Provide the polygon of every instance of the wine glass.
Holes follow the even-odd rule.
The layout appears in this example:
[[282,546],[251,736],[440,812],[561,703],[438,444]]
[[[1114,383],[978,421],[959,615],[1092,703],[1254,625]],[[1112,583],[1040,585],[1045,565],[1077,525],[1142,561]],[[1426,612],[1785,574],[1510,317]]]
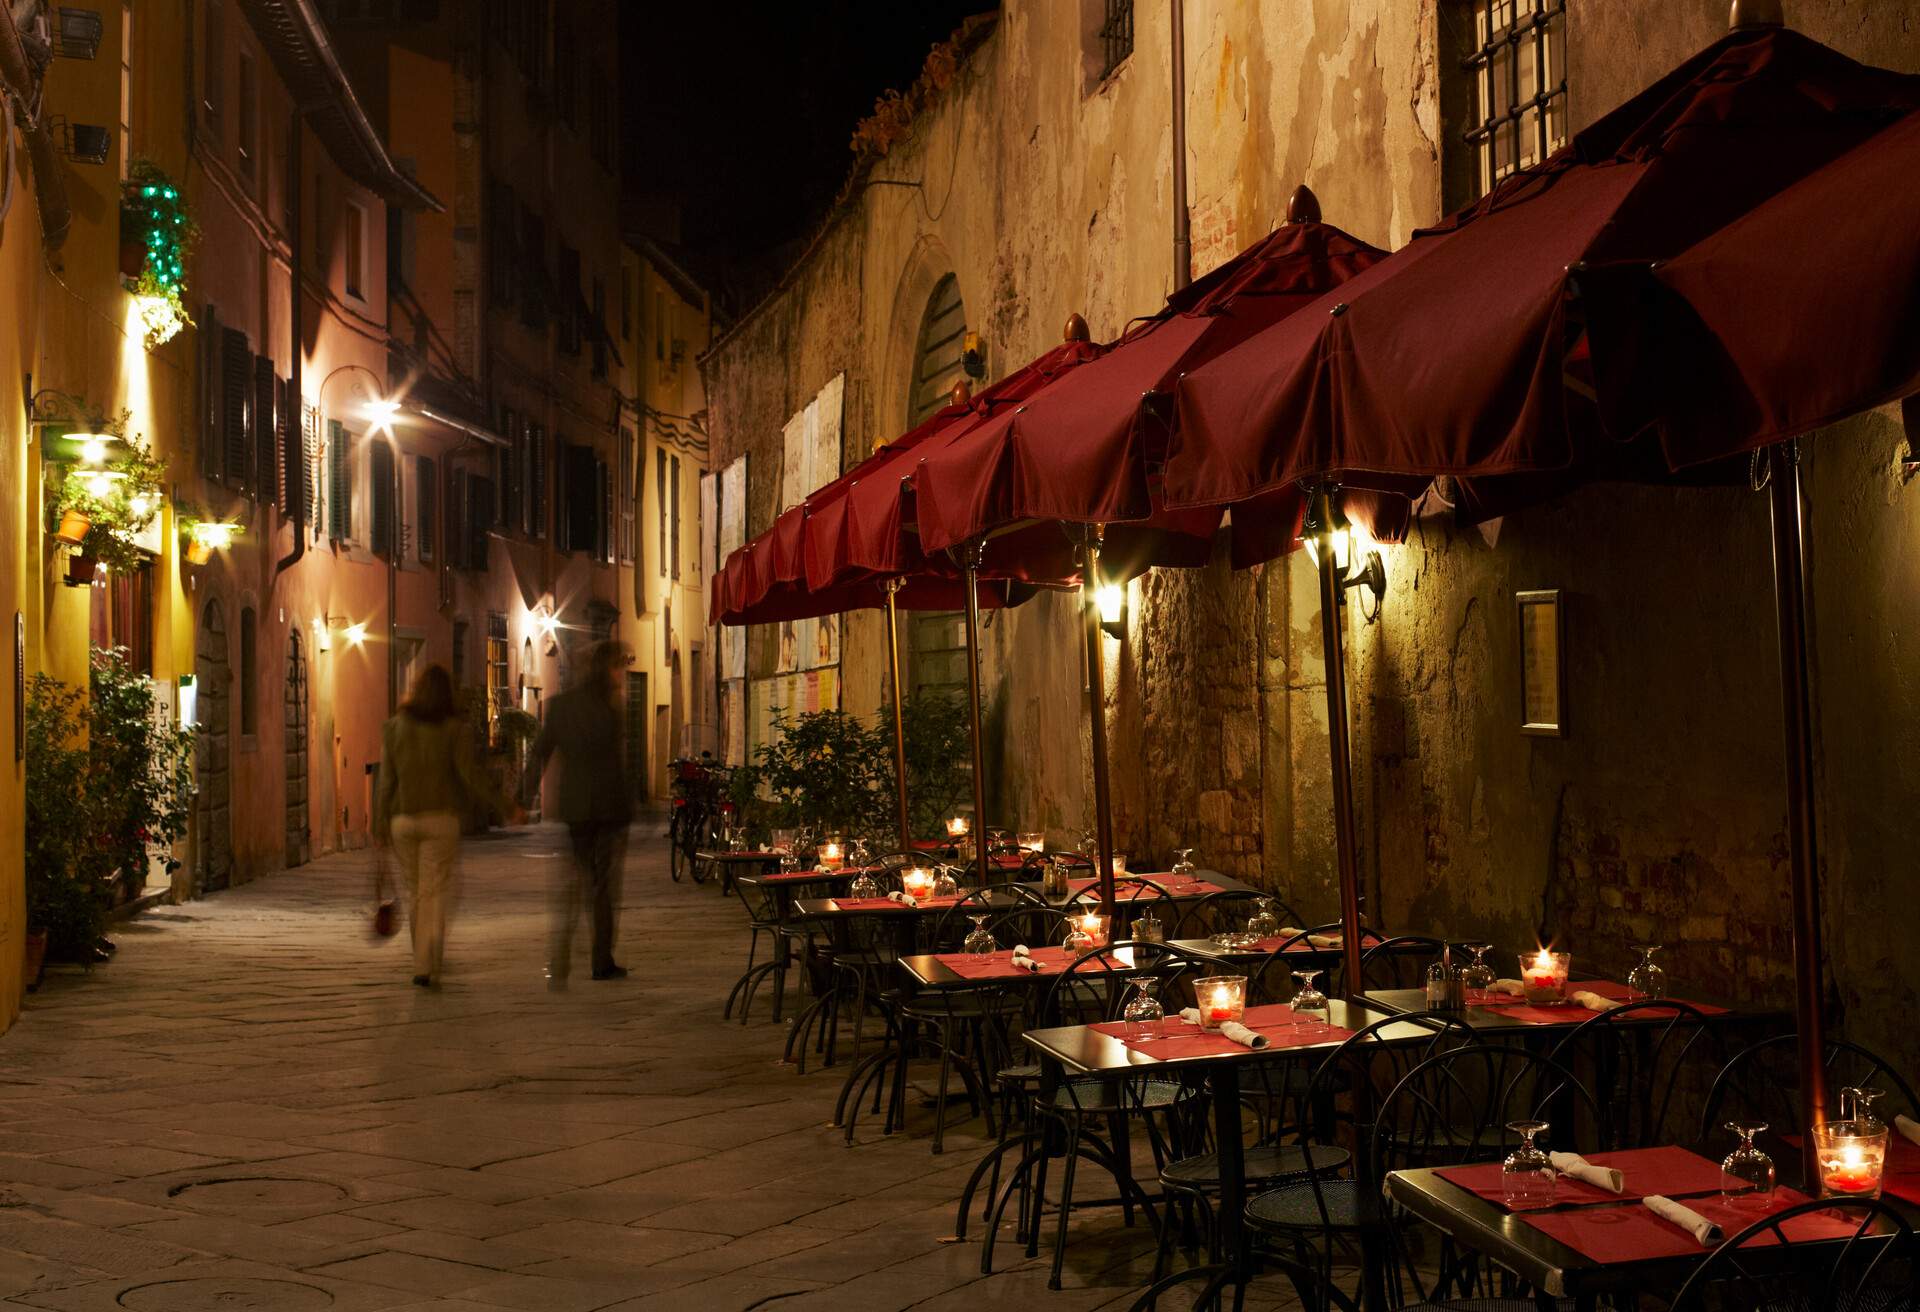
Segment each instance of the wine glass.
[[1291,1003],[1292,1012],[1297,1025],[1328,1025],[1330,1008],[1328,998],[1316,987],[1316,982],[1322,971],[1317,969],[1291,971],[1298,987]]
[[1195,849],[1191,847],[1176,848],[1176,860],[1172,865],[1170,870],[1171,882],[1184,882],[1194,880],[1196,868],[1191,859],[1191,855]]
[[953,872],[954,868],[948,865],[941,865],[932,886],[931,895],[935,897],[953,897],[958,895],[959,887]]
[[1506,1128],[1522,1138],[1521,1145],[1504,1159],[1502,1166],[1502,1180],[1505,1202],[1509,1209],[1535,1208],[1551,1206],[1555,1200],[1557,1176],[1548,1153],[1534,1144],[1535,1136],[1550,1128],[1548,1122],[1536,1120],[1510,1122]]
[[1135,919],[1130,936],[1137,942],[1148,943],[1161,943],[1165,941],[1165,925],[1154,913],[1151,908],[1147,908]]
[[990,958],[997,949],[997,943],[991,931],[987,928],[990,918],[988,914],[969,915],[973,928],[963,941],[963,950],[970,959],[976,961],[984,961]]
[[1083,829],[1078,845],[1079,853],[1090,861],[1097,861],[1098,851],[1098,839],[1093,829]]
[[884,896],[882,886],[871,870],[862,866],[848,887],[848,897],[856,899],[870,899]]
[[1874,1135],[1885,1128],[1879,1119],[1875,1105],[1884,1095],[1884,1090],[1862,1087],[1847,1087],[1840,1090],[1840,1105],[1842,1118],[1856,1122],[1858,1135]]
[[871,864],[871,850],[865,839],[855,839],[850,845],[847,854],[849,861],[857,867],[865,867]]
[[1163,1038],[1164,1008],[1155,995],[1161,981],[1151,976],[1135,976],[1129,982],[1133,991],[1124,1008],[1122,1016],[1127,1039],[1137,1042],[1148,1042]]
[[1633,948],[1641,954],[1641,960],[1628,975],[1626,982],[1631,1000],[1657,1000],[1665,997],[1667,993],[1667,975],[1663,968],[1654,961],[1654,954],[1661,950],[1661,944],[1635,944]]
[[1255,941],[1279,935],[1281,927],[1275,909],[1276,903],[1272,897],[1263,896],[1256,899],[1256,912],[1250,917],[1245,930]]
[[1766,1122],[1747,1120],[1726,1122],[1725,1128],[1740,1136],[1740,1145],[1721,1162],[1723,1198],[1729,1205],[1756,1211],[1765,1211],[1772,1205],[1777,1171],[1772,1159],[1754,1144],[1754,1137],[1769,1128]]
[[1496,972],[1485,962],[1485,955],[1493,945],[1483,942],[1472,942],[1459,945],[1473,954],[1472,962],[1462,969],[1460,977],[1463,989],[1469,1001],[1482,1001],[1497,980]]

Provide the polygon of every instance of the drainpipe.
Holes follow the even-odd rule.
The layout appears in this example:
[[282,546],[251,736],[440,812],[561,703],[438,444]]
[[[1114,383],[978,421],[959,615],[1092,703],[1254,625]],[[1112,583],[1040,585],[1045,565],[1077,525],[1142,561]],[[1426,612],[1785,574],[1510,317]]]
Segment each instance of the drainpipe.
[[1191,282],[1191,242],[1188,200],[1185,101],[1184,0],[1170,0],[1171,42],[1172,149],[1173,153],[1172,181],[1174,284],[1175,291],[1186,288]]
[[70,227],[71,213],[62,169],[55,146],[43,119],[30,119],[25,111],[35,91],[34,79],[10,9],[0,8],[0,81],[16,101],[34,175],[36,199],[42,225],[44,250],[49,255],[61,248]]
[[303,559],[307,541],[308,475],[305,434],[305,409],[303,389],[302,200],[301,196],[303,120],[297,110],[290,114],[286,200],[287,227],[290,250],[290,364],[289,397],[295,413],[292,417],[300,459],[288,461],[288,494],[293,510],[295,533],[291,552],[276,565],[276,575],[283,573]]

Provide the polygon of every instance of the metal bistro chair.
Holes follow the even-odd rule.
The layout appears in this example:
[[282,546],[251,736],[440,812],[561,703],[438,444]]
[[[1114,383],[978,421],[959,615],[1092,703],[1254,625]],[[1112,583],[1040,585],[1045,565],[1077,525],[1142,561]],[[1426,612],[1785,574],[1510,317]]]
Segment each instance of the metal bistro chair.
[[[1704,1141],[1732,1115],[1764,1120],[1777,1127],[1798,1124],[1798,1070],[1795,1058],[1797,1036],[1789,1033],[1760,1040],[1736,1054],[1720,1071],[1708,1092],[1697,1136]],[[1887,1088],[1890,1106],[1882,1106],[1883,1118],[1890,1122],[1895,1112],[1920,1117],[1920,1105],[1911,1086],[1886,1060],[1862,1046],[1842,1040],[1831,1040],[1825,1045],[1824,1060],[1830,1087]]]
[[[1050,1094],[1040,1089],[1032,1098],[1022,1157],[989,1214],[982,1249],[981,1272],[989,1275],[1000,1222],[1010,1198],[1019,1195],[1028,1224],[1025,1231],[1027,1257],[1036,1256],[1045,1210],[1049,1158],[1061,1157],[1062,1174],[1049,1289],[1060,1289],[1079,1160],[1083,1157],[1111,1175],[1120,1193],[1116,1199],[1078,1202],[1080,1208],[1119,1204],[1129,1225],[1136,1205],[1155,1221],[1152,1202],[1136,1181],[1132,1170],[1130,1123],[1137,1120],[1145,1128],[1157,1168],[1182,1149],[1194,1130],[1185,1122],[1204,1102],[1204,1086],[1159,1074],[1119,1077],[1078,1076],[1063,1080]],[[1184,978],[1216,970],[1218,963],[1166,945],[1122,942],[1083,955],[1052,981],[1037,1016],[1047,1026],[1097,1023],[1119,1018],[1132,978],[1152,974],[1171,990]],[[1049,1128],[1062,1135],[1057,1155],[1049,1141]],[[1093,1128],[1104,1123],[1104,1138]]]
[[[1709,1308],[1761,1312],[1909,1312],[1920,1307],[1920,1245],[1904,1212],[1883,1200],[1829,1198],[1806,1201],[1755,1222],[1724,1241],[1685,1281],[1671,1305],[1672,1312],[1697,1312]],[[1810,1217],[1845,1223],[1832,1238],[1811,1238],[1794,1223]]]
[[1241,889],[1209,893],[1181,907],[1170,937],[1176,939],[1206,939],[1214,933],[1240,929],[1254,913],[1258,899],[1269,896],[1258,891]]
[[1424,987],[1426,968],[1443,955],[1447,945],[1442,939],[1424,935],[1399,935],[1367,944],[1363,941],[1361,966],[1364,990],[1395,990]]
[[1599,1144],[1608,1149],[1651,1147],[1680,1141],[1686,1132],[1675,1127],[1690,1092],[1696,1095],[1725,1061],[1719,1033],[1700,1009],[1680,1001],[1646,1000],[1617,1006],[1575,1026],[1548,1053],[1551,1058],[1569,1069],[1588,1072],[1592,1089],[1606,1092],[1600,1104]]
[[[747,1023],[753,997],[768,975],[778,975],[773,1015],[775,1022],[781,1019],[787,963],[781,957],[782,936],[791,928],[781,916],[779,897],[759,879],[747,878],[733,881],[733,889],[748,914],[750,930],[749,953],[745,970],[730,991],[723,1009],[723,1019],[731,1018],[736,999],[739,1003],[739,1018],[742,1025]],[[769,939],[770,955],[767,960],[756,963],[762,935]]]

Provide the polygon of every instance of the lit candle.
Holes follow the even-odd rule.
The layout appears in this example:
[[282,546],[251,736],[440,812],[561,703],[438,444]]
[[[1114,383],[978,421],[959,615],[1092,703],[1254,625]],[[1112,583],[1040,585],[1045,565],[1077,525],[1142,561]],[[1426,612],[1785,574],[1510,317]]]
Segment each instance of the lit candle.
[[1232,991],[1225,984],[1214,987],[1209,1004],[1209,1020],[1216,1025],[1233,1018]]
[[1024,832],[1018,835],[1018,847],[1024,852],[1034,854],[1040,853],[1044,850],[1045,838],[1044,832]]
[[956,816],[948,820],[946,827],[949,838],[957,838],[966,836],[970,829],[969,821],[963,816]]
[[1533,960],[1528,975],[1528,983],[1537,988],[1552,988],[1555,984],[1555,967],[1552,955],[1547,949],[1542,948]]
[[1874,1192],[1879,1185],[1880,1163],[1868,1159],[1859,1145],[1850,1143],[1843,1146],[1837,1158],[1823,1162],[1823,1182],[1830,1191],[1847,1194],[1864,1194]]
[[1090,946],[1095,947],[1105,946],[1106,940],[1107,918],[1103,915],[1090,911],[1078,918],[1078,928],[1090,941]]
[[935,874],[931,869],[923,867],[912,867],[903,871],[901,875],[902,887],[905,893],[917,899],[922,899],[930,895],[935,879]]
[[1113,874],[1118,877],[1127,873],[1127,854],[1115,852],[1111,857],[1112,868]]
[[818,862],[821,868],[828,870],[839,870],[843,865],[844,860],[841,843],[829,840],[821,845],[818,855]]

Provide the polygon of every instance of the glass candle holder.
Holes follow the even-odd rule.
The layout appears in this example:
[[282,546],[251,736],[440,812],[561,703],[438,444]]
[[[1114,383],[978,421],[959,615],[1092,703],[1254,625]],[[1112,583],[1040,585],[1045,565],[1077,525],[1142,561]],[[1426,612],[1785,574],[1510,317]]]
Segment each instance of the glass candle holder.
[[844,866],[844,851],[842,843],[836,838],[823,841],[817,852],[817,864],[822,870],[837,871]]
[[1241,976],[1213,976],[1196,979],[1194,985],[1196,1002],[1202,1028],[1217,1029],[1227,1021],[1241,1021],[1245,1008],[1246,978]]
[[900,875],[903,892],[917,899],[923,899],[932,895],[937,874],[930,868],[917,866],[904,869]]
[[1560,1003],[1566,1001],[1572,954],[1541,948],[1537,953],[1530,955],[1522,954],[1520,966],[1524,1001],[1535,1005]]
[[1116,852],[1111,855],[1112,873],[1117,878],[1123,876],[1127,873],[1127,854],[1123,852]]
[[1077,935],[1076,944],[1081,950],[1090,950],[1107,946],[1109,941],[1109,916],[1095,912],[1073,914],[1069,919],[1073,935]]
[[946,821],[946,831],[949,838],[957,839],[967,836],[970,832],[970,823],[965,816],[955,816]]
[[1889,1128],[1879,1124],[1869,1127],[1857,1121],[1825,1122],[1813,1128],[1815,1150],[1819,1168],[1821,1197],[1875,1198],[1880,1196],[1889,1142]]
[[1017,846],[1023,854],[1033,855],[1043,852],[1045,847],[1045,834],[1041,832],[1026,831],[1017,834]]

